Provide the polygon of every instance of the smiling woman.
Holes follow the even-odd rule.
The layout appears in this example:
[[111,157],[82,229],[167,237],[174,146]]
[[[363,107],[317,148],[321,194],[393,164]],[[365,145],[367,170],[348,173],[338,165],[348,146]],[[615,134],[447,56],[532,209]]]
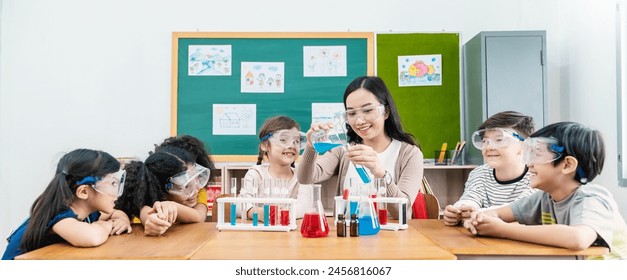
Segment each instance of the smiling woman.
[[[322,183],[327,197],[322,198],[323,202],[333,201],[333,196],[340,195],[344,186],[351,186],[351,182],[368,182],[362,178],[382,178],[386,185],[387,197],[405,197],[409,202],[402,210],[396,205],[389,207],[390,215],[397,217],[399,211],[404,211],[409,216],[423,176],[423,155],[419,145],[415,141],[412,135],[403,130],[397,108],[388,88],[380,77],[362,76],[353,80],[347,87],[343,96],[345,111],[341,115],[344,120],[340,123],[312,123],[307,133],[307,144],[297,171],[299,182],[305,184]],[[346,132],[347,142],[351,144],[346,148],[333,148],[320,156],[313,146],[314,138],[321,130],[326,131],[333,129],[335,125],[341,125]],[[329,204],[324,208],[332,208]]]

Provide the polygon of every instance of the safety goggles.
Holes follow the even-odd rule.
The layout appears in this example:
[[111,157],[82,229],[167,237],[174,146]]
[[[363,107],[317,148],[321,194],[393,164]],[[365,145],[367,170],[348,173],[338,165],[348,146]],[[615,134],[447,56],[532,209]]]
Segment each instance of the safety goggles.
[[488,145],[493,148],[499,149],[500,148],[504,148],[512,144],[520,141],[524,141],[525,139],[515,132],[501,128],[489,128],[476,131],[471,136],[473,145],[478,149],[481,150],[485,149]]
[[118,197],[122,195],[124,189],[124,185],[126,173],[125,170],[122,169],[117,172],[108,174],[103,177],[92,176],[88,176],[84,178],[76,183],[78,185],[89,185],[95,190],[100,193],[112,196]]
[[283,130],[279,130],[275,132],[270,133],[262,138],[261,141],[265,141],[266,140],[270,141],[272,145],[277,145],[282,148],[287,149],[293,147],[299,150],[303,150],[306,144],[306,134],[303,132],[285,129]]
[[558,145],[558,141],[553,138],[539,137],[535,137],[524,140],[523,145],[523,160],[525,164],[530,165],[539,165],[549,163],[554,161],[558,159],[563,155],[564,147]]
[[165,187],[168,192],[173,195],[177,195],[181,196],[190,197],[198,190],[206,186],[210,176],[210,170],[198,164],[194,164],[192,168],[186,171],[181,172],[169,178],[168,183],[166,183]]
[[353,109],[345,111],[343,116],[346,123],[353,124],[357,122],[358,118],[362,117],[362,120],[367,121],[371,121],[375,120],[381,116],[385,114],[385,105],[382,104],[378,105],[371,105],[356,109]]

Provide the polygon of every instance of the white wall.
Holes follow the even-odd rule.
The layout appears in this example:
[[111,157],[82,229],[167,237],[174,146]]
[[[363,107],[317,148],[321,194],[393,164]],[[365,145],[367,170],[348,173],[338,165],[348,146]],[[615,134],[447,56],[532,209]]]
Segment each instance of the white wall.
[[[609,156],[616,151],[615,88],[613,1],[511,0],[377,1],[373,0],[265,1],[125,1],[121,0],[99,1],[66,0],[48,1],[24,0],[2,0],[0,19],[0,189],[0,237],[4,237],[27,216],[30,205],[45,187],[62,152],[81,147],[106,150],[115,156],[137,156],[143,159],[151,146],[169,135],[170,115],[171,33],[175,31],[356,31],[381,32],[460,32],[463,44],[480,31],[521,30],[546,30],[548,41],[549,122],[571,119],[599,128],[606,136]],[[627,198],[627,189],[616,188],[616,163],[608,156],[606,171],[597,181],[608,186],[616,194],[619,201]],[[0,242],[0,251],[4,251],[5,242]],[[627,213],[626,205],[622,205],[622,213]]]

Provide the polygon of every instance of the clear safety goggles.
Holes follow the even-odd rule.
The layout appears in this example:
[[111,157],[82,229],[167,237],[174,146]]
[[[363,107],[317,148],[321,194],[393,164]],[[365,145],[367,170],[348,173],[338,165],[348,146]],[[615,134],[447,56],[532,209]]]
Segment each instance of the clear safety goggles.
[[563,155],[564,147],[558,145],[558,141],[553,138],[539,137],[535,137],[524,140],[523,145],[523,160],[525,164],[530,165],[539,165],[549,163],[554,161],[558,159]]
[[186,171],[181,172],[169,178],[169,182],[165,186],[169,194],[190,197],[198,190],[206,186],[210,176],[210,170],[201,165],[195,164],[192,168]]
[[261,141],[265,141],[266,140],[270,141],[272,145],[277,145],[280,147],[285,149],[293,147],[299,150],[303,150],[306,144],[306,134],[303,132],[285,129],[286,130],[279,130],[275,132],[270,133],[262,138]]
[[92,176],[88,176],[84,178],[76,183],[78,185],[89,185],[95,190],[100,193],[112,196],[118,197],[122,195],[124,189],[124,185],[126,173],[125,170],[122,169],[117,172],[108,174],[103,177]]
[[343,113],[344,115],[343,117],[346,123],[352,124],[356,123],[360,116],[364,121],[371,121],[375,120],[381,116],[385,114],[385,105],[381,104],[379,105],[372,105],[366,106],[361,108],[348,110]]
[[471,136],[473,145],[478,149],[481,150],[485,149],[488,145],[493,148],[497,149],[506,147],[512,144],[521,141],[526,140],[517,133],[513,131],[500,128],[489,128],[476,131]]

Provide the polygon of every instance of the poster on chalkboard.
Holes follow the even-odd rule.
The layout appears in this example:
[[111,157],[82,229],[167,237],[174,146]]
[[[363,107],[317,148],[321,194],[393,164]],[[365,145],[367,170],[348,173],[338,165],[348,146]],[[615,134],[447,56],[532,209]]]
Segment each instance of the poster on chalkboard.
[[346,46],[303,46],[303,73],[304,77],[344,77],[347,75],[346,56]]
[[231,76],[232,64],[231,45],[190,45],[188,48],[188,76]]
[[241,92],[246,93],[284,93],[284,62],[241,62]]
[[256,104],[213,104],[213,129],[212,133],[215,135],[256,135]]

